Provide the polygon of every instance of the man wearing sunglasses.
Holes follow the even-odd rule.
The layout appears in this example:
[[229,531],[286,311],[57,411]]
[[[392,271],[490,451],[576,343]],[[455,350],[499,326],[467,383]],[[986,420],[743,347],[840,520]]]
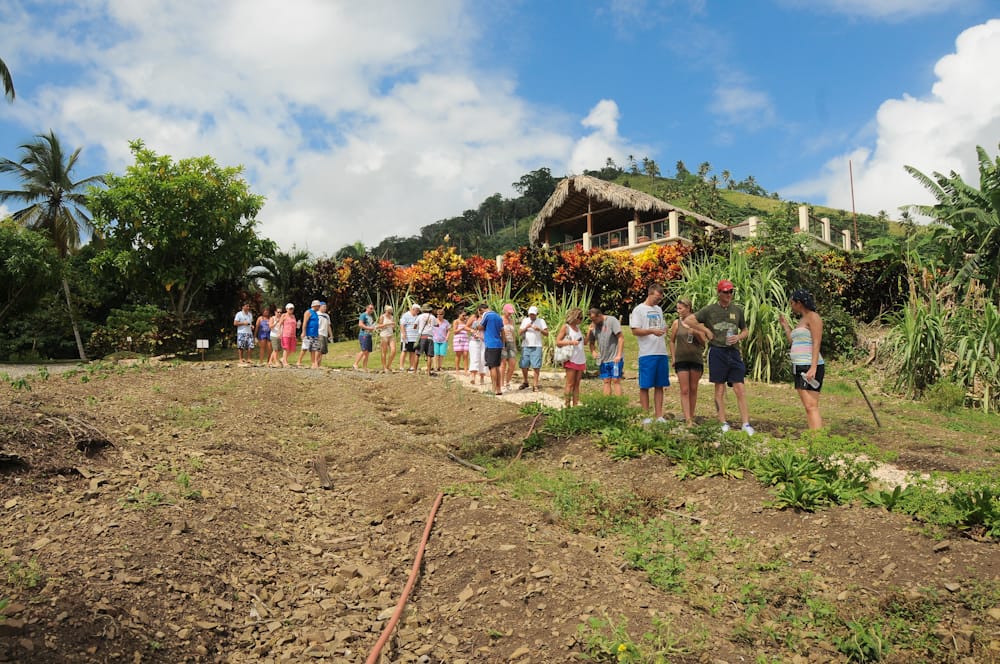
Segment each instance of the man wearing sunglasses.
[[723,433],[730,430],[726,415],[725,392],[727,384],[733,388],[742,421],[742,430],[750,437],[756,432],[750,423],[744,384],[746,368],[737,344],[748,336],[743,307],[733,304],[734,287],[731,281],[723,279],[718,282],[717,288],[718,302],[711,304],[688,316],[684,321],[686,326],[704,330],[711,336],[708,353],[709,379],[714,385],[714,395],[717,414]]

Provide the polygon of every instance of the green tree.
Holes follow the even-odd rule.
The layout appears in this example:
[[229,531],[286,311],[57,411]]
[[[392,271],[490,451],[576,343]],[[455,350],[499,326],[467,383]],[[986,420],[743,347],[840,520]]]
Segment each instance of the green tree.
[[11,74],[7,66],[1,58],[0,60],[0,79],[2,82],[5,96],[11,101],[13,101],[16,95]]
[[[83,189],[103,182],[103,176],[92,176],[73,182],[72,173],[82,148],[78,148],[66,157],[56,136],[51,130],[48,134],[36,135],[35,140],[19,146],[24,154],[19,162],[0,157],[0,173],[10,173],[22,181],[23,189],[0,191],[0,202],[11,200],[19,201],[27,206],[11,214],[14,220],[28,227],[48,233],[59,257],[63,262],[81,246],[81,231],[91,231],[92,223],[86,212],[86,196]],[[80,358],[87,359],[74,312],[68,281],[63,277],[62,282],[66,303]]]
[[273,247],[265,252],[258,260],[258,264],[250,269],[249,276],[254,279],[259,279],[267,283],[267,293],[270,298],[279,303],[289,299],[293,293],[302,290],[306,282],[311,255],[307,250],[299,250],[293,246],[291,251],[287,252],[277,250]]
[[98,265],[112,265],[154,299],[154,303],[165,300],[170,311],[183,323],[207,287],[226,280],[239,279],[245,283],[251,268],[268,247],[256,234],[257,216],[264,202],[264,197],[252,193],[242,175],[242,167],[220,167],[210,155],[176,161],[167,155],[158,155],[138,140],[129,144],[136,162],[122,175],[108,175],[106,191],[92,190],[90,204],[95,224],[106,237],[107,248],[95,259]]
[[660,171],[658,166],[654,160],[648,157],[644,157],[642,161],[643,170],[646,175],[652,177],[660,177]]
[[340,260],[349,257],[354,258],[358,258],[368,253],[364,243],[360,241],[355,242],[344,246],[336,252],[335,259]]
[[921,183],[935,198],[936,204],[909,206],[914,211],[930,217],[943,224],[932,229],[932,241],[927,246],[935,248],[941,261],[953,272],[953,285],[962,292],[974,278],[984,285],[994,302],[1000,304],[1000,183],[1000,154],[993,160],[982,147],[977,146],[980,189],[976,188],[964,182],[960,175],[953,171],[948,176],[935,172],[929,177],[911,166],[905,166],[906,171]]
[[553,177],[549,168],[543,167],[525,174],[516,182],[511,185],[522,197],[533,200],[534,205],[529,206],[527,214],[533,214],[539,211],[553,193],[558,183],[557,179]]
[[5,319],[8,315],[16,313],[28,303],[37,300],[39,294],[58,281],[58,263],[54,248],[43,235],[22,227],[7,218],[0,221],[0,319]]

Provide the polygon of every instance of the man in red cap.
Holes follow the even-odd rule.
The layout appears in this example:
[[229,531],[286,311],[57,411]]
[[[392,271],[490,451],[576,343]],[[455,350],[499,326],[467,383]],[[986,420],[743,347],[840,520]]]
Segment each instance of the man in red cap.
[[749,421],[744,382],[746,369],[737,344],[749,335],[742,307],[732,303],[734,287],[731,281],[723,279],[717,283],[718,303],[711,304],[688,316],[684,321],[685,326],[705,330],[710,336],[708,358],[710,382],[714,384],[714,395],[718,418],[724,433],[730,430],[726,415],[725,392],[727,384],[733,388],[742,420],[742,430],[751,437],[755,432]]

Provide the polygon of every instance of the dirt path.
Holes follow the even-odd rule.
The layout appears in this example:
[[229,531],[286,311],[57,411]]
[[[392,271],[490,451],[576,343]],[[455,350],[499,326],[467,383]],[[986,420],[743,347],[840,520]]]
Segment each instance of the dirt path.
[[[210,363],[184,366],[153,365],[50,377],[24,392],[0,386],[4,412],[0,453],[18,456],[25,465],[4,464],[0,478],[0,521],[6,581],[0,574],[0,596],[11,599],[0,627],[0,661],[69,662],[238,662],[365,661],[404,585],[428,511],[439,491],[446,495],[434,527],[418,587],[386,654],[392,662],[576,662],[584,647],[579,627],[590,619],[626,621],[637,639],[657,618],[678,639],[672,661],[742,662],[765,652],[786,661],[839,661],[841,654],[823,638],[792,646],[760,636],[767,631],[747,616],[747,583],[760,590],[762,606],[791,607],[811,596],[833,605],[864,607],[898,600],[918,604],[930,592],[954,597],[939,614],[943,659],[989,661],[997,623],[969,608],[975,598],[988,602],[1000,574],[997,546],[957,537],[938,541],[923,536],[901,515],[849,506],[812,514],[763,509],[769,494],[752,479],[680,481],[662,457],[615,463],[585,438],[554,442],[529,457],[519,482],[491,483],[445,456],[511,455],[526,434],[531,420],[519,414],[518,403],[537,397],[561,405],[561,376],[548,377],[541,393],[515,391],[498,399],[452,379],[337,371],[243,369]],[[684,547],[683,592],[660,589],[625,562],[622,540],[596,529],[588,512],[577,515],[559,487],[579,491],[593,484],[637,497],[651,514],[661,513],[664,532]],[[312,464],[319,457],[327,462],[334,489],[322,490]],[[546,490],[527,490],[529,473],[544,473],[554,483]],[[686,551],[695,543],[710,553],[697,558]]]

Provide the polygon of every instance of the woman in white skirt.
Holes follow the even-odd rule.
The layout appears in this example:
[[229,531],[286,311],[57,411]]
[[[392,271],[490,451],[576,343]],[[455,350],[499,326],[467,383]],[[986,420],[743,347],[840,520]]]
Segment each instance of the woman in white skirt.
[[479,326],[480,320],[479,311],[474,311],[470,316],[468,320],[469,334],[469,373],[471,378],[470,383],[475,385],[477,373],[479,378],[479,384],[484,385],[485,378],[487,370],[485,364],[485,345],[483,339],[483,333]]

